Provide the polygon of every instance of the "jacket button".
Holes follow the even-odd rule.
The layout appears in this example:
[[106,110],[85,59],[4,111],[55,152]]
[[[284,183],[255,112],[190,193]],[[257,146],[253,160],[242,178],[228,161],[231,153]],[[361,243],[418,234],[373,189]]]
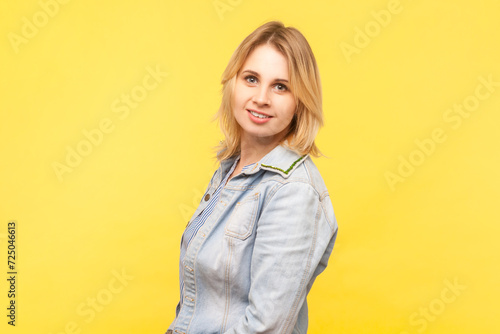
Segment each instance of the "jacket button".
[[206,194],[204,198],[205,201],[208,201],[210,198],[210,194]]

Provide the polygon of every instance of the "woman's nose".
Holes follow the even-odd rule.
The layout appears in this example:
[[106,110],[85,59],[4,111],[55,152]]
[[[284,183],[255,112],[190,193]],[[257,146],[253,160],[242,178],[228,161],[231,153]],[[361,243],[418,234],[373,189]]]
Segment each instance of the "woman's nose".
[[270,104],[268,93],[265,87],[261,86],[256,90],[252,100],[259,105],[265,105]]

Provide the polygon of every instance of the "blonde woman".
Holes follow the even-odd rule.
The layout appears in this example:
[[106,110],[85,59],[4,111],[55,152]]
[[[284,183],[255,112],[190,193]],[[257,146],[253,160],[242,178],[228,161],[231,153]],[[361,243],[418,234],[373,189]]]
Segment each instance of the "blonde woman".
[[336,239],[338,228],[329,194],[321,175],[310,157],[321,155],[313,140],[323,123],[321,83],[315,58],[307,41],[297,29],[284,26],[280,21],[271,21],[259,27],[243,40],[232,56],[222,76],[222,102],[217,115],[225,140],[216,148],[219,167],[213,175],[199,206],[191,218],[181,239],[180,270],[180,300],[176,309],[176,316],[166,333],[224,333],[228,334],[273,333],[306,333],[308,324],[307,296],[316,277],[325,269]]

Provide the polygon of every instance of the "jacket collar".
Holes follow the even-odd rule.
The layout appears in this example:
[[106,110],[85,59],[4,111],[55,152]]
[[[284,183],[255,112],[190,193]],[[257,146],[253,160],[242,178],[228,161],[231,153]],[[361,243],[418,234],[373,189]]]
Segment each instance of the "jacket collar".
[[[282,144],[277,146],[267,154],[263,158],[248,169],[242,172],[244,174],[249,175],[257,173],[258,171],[262,169],[277,173],[286,178],[303,162],[307,159],[308,154],[301,156],[292,150]],[[240,156],[234,156],[221,162],[221,167],[222,175],[225,175],[229,170],[234,162]]]

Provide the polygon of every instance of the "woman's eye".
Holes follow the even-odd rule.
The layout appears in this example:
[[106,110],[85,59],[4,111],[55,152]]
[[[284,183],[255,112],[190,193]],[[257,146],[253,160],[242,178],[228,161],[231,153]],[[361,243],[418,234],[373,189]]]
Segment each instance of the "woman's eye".
[[[246,76],[245,79],[247,82],[252,83],[256,83],[256,79],[254,76],[250,75],[248,76]],[[253,81],[254,79],[255,81]]]
[[282,84],[276,84],[277,89],[281,91],[285,91],[288,90],[287,86],[286,86]]

